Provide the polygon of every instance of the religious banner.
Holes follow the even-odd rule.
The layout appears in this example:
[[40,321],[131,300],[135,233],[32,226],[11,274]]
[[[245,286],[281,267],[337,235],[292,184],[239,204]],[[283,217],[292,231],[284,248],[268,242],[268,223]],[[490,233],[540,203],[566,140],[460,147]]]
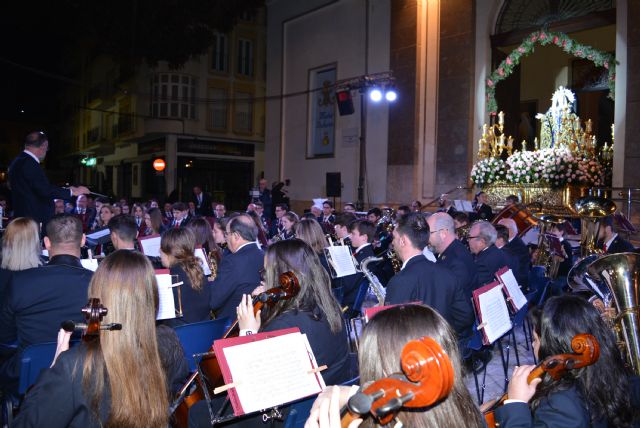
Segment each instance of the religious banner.
[[334,86],[336,79],[336,65],[330,65],[314,69],[309,70],[309,88],[310,92],[309,101],[309,117],[308,121],[309,125],[308,144],[308,157],[330,157],[334,155],[335,141],[335,131],[336,111],[335,90]]

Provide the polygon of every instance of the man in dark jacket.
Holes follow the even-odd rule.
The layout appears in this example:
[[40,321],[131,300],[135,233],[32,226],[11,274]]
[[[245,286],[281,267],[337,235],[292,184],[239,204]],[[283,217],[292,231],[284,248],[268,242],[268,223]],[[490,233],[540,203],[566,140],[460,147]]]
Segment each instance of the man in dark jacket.
[[44,226],[54,213],[54,199],[69,199],[73,196],[77,196],[90,193],[89,189],[83,186],[66,189],[51,185],[40,165],[41,161],[45,159],[49,144],[47,136],[42,132],[31,132],[25,139],[24,151],[13,160],[9,167],[9,177],[12,193],[12,204],[14,211],[14,217],[30,217]]
[[227,244],[231,253],[223,257],[218,268],[216,279],[211,283],[210,306],[216,313],[216,317],[228,317],[233,321],[236,317],[236,309],[240,302],[243,294],[249,294],[261,284],[260,272],[263,268],[264,254],[256,244],[258,230],[252,218],[245,213],[231,218],[226,226]]
[[425,218],[421,213],[414,212],[400,218],[393,232],[393,245],[397,255],[403,262],[402,269],[388,282],[385,304],[395,304],[415,302],[419,301],[436,309],[451,325],[458,334],[464,335],[474,322],[474,315],[470,301],[462,285],[449,269],[427,260],[423,253],[424,248],[429,240],[430,230]]
[[478,274],[478,286],[485,285],[494,281],[496,272],[502,268],[509,265],[506,255],[494,245],[497,237],[497,233],[493,225],[486,221],[477,221],[472,226],[470,230],[468,239],[471,253],[475,255],[475,262]]
[[92,272],[83,268],[80,262],[80,248],[84,245],[85,239],[80,220],[73,215],[63,214],[50,219],[46,229],[47,235],[44,239],[45,246],[49,253],[49,261],[47,265],[14,273],[8,285],[4,301],[0,310],[0,343],[7,344],[17,341],[17,353],[0,363],[0,383],[16,386],[20,368],[21,350],[32,344],[55,341],[62,322],[68,320],[83,321],[81,309],[86,305],[88,296],[87,292]]

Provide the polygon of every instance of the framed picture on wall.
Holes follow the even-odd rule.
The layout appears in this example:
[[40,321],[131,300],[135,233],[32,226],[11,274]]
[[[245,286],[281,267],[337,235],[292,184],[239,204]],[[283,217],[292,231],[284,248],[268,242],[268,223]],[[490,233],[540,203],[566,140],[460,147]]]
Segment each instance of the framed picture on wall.
[[336,113],[337,109],[335,95],[335,90],[334,86],[337,74],[337,65],[335,63],[315,68],[309,70],[308,83],[309,94],[308,99],[308,115],[307,158],[333,157],[335,149],[336,121]]

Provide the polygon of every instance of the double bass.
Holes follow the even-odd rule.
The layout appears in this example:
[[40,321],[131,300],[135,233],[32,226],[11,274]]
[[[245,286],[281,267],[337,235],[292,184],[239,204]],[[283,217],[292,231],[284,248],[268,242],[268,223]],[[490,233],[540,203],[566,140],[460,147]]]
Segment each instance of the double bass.
[[424,408],[440,401],[447,397],[454,385],[454,372],[452,364],[448,356],[438,343],[430,337],[424,337],[420,339],[410,341],[405,345],[401,353],[401,365],[403,373],[397,373],[385,378],[379,379],[364,386],[354,395],[350,398],[347,404],[341,411],[341,428],[347,428],[354,419],[362,417],[371,416],[381,425],[385,425],[392,421],[402,408]]
[[[204,387],[212,391],[216,387],[224,384],[222,373],[212,345],[211,347],[200,362],[200,371],[193,373],[186,383],[180,390],[170,409],[173,427],[182,428],[188,428],[188,410],[196,403],[205,399]],[[279,286],[269,289],[253,298],[253,310],[255,314],[266,305],[271,306],[282,300],[288,300],[293,298],[298,294],[300,287],[297,277],[291,272],[285,272],[279,276]],[[237,318],[232,325],[226,331],[222,339],[239,335],[238,321]],[[198,376],[201,371],[206,382]]]
[[[598,343],[595,337],[589,334],[584,333],[574,336],[571,342],[573,353],[555,355],[548,357],[534,368],[528,376],[527,381],[530,384],[534,379],[541,378],[546,372],[554,380],[559,380],[567,370],[579,369],[594,364],[599,358],[600,352]],[[488,428],[496,428],[495,415],[495,410],[505,402],[508,398],[506,393],[499,399],[488,409],[484,413]]]

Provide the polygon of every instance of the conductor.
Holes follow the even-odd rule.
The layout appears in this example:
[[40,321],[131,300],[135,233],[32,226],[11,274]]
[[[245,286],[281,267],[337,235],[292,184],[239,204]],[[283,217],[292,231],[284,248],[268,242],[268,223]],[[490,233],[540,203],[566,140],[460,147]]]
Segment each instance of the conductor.
[[54,213],[54,199],[69,199],[73,196],[90,193],[89,189],[83,186],[66,188],[61,188],[50,184],[43,170],[39,164],[45,159],[49,145],[47,136],[42,132],[30,132],[25,139],[24,151],[13,160],[9,167],[9,179],[12,191],[12,198],[15,217],[30,217],[44,226]]

